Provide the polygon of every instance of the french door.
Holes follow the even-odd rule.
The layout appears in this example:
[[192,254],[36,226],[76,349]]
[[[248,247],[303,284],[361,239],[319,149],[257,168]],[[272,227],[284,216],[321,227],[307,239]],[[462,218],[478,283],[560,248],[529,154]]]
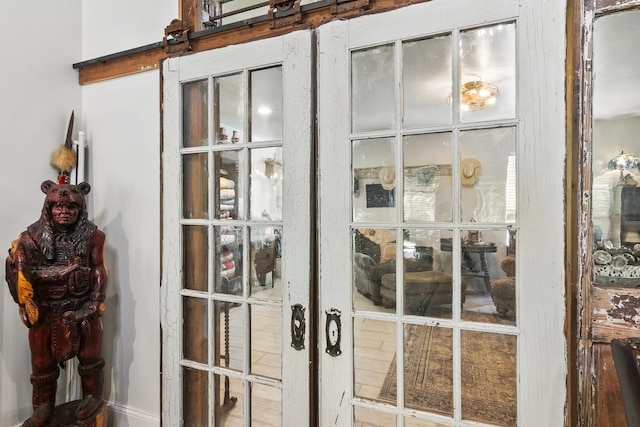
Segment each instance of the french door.
[[[563,425],[566,394],[563,275],[564,55],[564,26],[547,24],[564,15],[564,6],[509,0],[435,0],[380,14],[327,23],[315,29],[164,61],[163,68],[163,422],[170,426],[303,425],[376,426]],[[314,160],[313,140],[317,137],[317,164]],[[317,296],[309,293],[317,276]]]
[[325,24],[318,29],[319,238],[320,310],[320,404],[322,424],[376,426],[563,425],[564,417],[566,368],[564,328],[562,195],[564,140],[562,44],[555,49],[549,36],[564,40],[562,31],[541,30],[550,13],[564,14],[563,7],[553,12],[537,2],[467,0],[423,3],[383,14]]
[[162,277],[163,339],[163,425],[171,426],[307,425],[309,421],[310,352],[307,325],[310,281],[311,185],[311,35],[308,31],[185,57],[168,59],[163,65],[164,146],[163,151],[163,273]]

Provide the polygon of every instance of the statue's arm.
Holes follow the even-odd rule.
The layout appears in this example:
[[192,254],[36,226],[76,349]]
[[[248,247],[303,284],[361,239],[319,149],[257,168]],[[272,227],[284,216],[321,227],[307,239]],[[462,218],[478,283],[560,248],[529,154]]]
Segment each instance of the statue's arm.
[[92,317],[100,317],[104,312],[105,307],[104,303],[108,278],[107,271],[104,262],[105,235],[102,231],[98,230],[91,236],[90,249],[90,264],[92,271],[91,277],[92,281],[92,285],[89,310],[92,312]]

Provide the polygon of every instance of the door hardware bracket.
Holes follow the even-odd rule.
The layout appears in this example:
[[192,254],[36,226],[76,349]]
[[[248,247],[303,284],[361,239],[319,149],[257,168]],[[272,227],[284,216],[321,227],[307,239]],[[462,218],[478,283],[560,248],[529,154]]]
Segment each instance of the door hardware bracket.
[[[275,29],[280,28],[300,22],[302,19],[300,5],[300,0],[270,0],[270,6],[268,14],[271,29]],[[277,17],[275,16],[275,12],[285,12],[290,10],[293,9],[293,14],[286,14],[285,16]]]
[[166,55],[178,55],[189,51],[192,49],[189,43],[188,36],[188,25],[182,21],[174,18],[164,31],[163,44]]
[[305,309],[301,304],[296,304],[291,307],[292,311],[291,320],[291,345],[294,349],[299,351],[304,349],[305,347],[304,343],[305,337],[306,324],[304,315]]

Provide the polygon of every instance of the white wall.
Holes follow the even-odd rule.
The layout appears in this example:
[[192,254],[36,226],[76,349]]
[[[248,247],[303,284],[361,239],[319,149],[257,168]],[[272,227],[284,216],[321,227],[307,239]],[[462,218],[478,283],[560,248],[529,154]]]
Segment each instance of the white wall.
[[[160,79],[158,70],[87,85],[82,88],[83,126],[87,133],[89,148],[88,178],[95,191],[90,210],[107,237],[106,261],[110,280],[107,293],[103,348],[107,369],[105,376],[105,397],[110,403],[109,426],[154,426],[160,424],[160,326],[159,322],[160,246]],[[178,2],[174,0],[116,0],[108,2],[84,2],[82,16],[83,60],[161,41],[165,28],[178,14]]]
[[[55,171],[48,165],[51,152],[64,141],[70,111],[76,112],[75,139],[79,130],[86,131],[89,144],[87,178],[93,189],[88,197],[90,218],[107,234],[106,264],[110,274],[107,295],[107,312],[104,317],[105,397],[110,404],[109,426],[159,426],[160,413],[159,246],[160,138],[159,73],[154,71],[80,87],[73,63],[161,41],[165,27],[178,15],[178,0],[117,0],[106,2],[72,0],[63,2],[3,0],[0,6],[6,33],[3,65],[0,69],[0,139],[2,143],[0,197],[3,201],[0,211],[0,244],[8,250],[11,240],[38,218],[44,197],[39,188],[42,181],[55,178]],[[14,302],[4,284],[0,295],[0,426],[18,426],[31,412],[30,363],[26,329],[19,320]]]
[[[81,55],[80,0],[58,2],[11,0],[3,0],[0,4],[0,13],[3,23],[3,56],[0,71],[0,140],[2,146],[0,165],[2,176],[0,183],[0,247],[4,255],[12,240],[31,223],[38,219],[44,198],[39,185],[46,179],[56,180],[56,171],[49,166],[50,155],[57,146],[64,143],[70,112],[75,109],[77,116],[81,111],[81,89],[77,83],[77,73],[72,67],[72,63],[78,61]],[[0,426],[15,426],[31,413],[30,354],[27,341],[27,329],[19,320],[16,306],[7,289],[2,267],[0,289]]]

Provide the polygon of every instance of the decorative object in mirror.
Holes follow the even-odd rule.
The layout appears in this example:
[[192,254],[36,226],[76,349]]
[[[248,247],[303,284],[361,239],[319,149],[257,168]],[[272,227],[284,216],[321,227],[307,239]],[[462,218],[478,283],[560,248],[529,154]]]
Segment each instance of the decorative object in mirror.
[[625,174],[624,172],[630,169],[640,170],[640,159],[635,157],[633,154],[624,153],[622,150],[619,155],[615,156],[608,162],[608,170],[620,170],[620,175],[618,185],[627,186],[635,186],[638,184],[630,173]]
[[464,84],[461,89],[461,97],[460,104],[463,111],[482,109],[488,106],[494,105],[497,103],[499,96],[499,91],[496,85],[479,80],[471,81]]

